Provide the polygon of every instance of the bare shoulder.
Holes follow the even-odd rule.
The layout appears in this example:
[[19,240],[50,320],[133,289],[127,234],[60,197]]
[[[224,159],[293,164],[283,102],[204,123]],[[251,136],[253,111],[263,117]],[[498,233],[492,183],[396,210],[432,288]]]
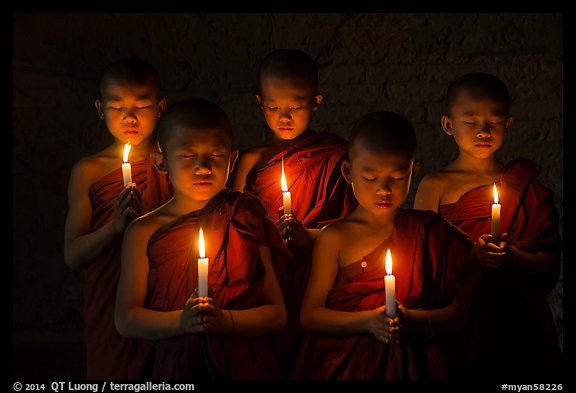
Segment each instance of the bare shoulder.
[[347,235],[350,230],[350,224],[346,219],[342,219],[331,223],[322,228],[319,234],[317,239],[322,241],[324,243],[330,244],[335,247],[345,240]]
[[263,152],[265,148],[261,146],[257,146],[245,150],[241,152],[234,170],[232,178],[232,189],[235,191],[243,191],[246,183],[246,179],[248,175],[253,168],[257,166],[261,159]]
[[163,205],[139,217],[130,223],[127,229],[127,232],[136,233],[142,233],[151,234],[159,228],[177,218],[178,217],[169,213],[169,206],[170,202],[168,202]]
[[114,156],[110,154],[110,148],[105,149],[92,155],[83,157],[74,164],[71,171],[71,181],[91,184],[112,170],[115,164]]
[[247,167],[251,169],[259,160],[262,155],[263,151],[265,151],[265,146],[255,146],[257,147],[252,147],[245,150],[241,153],[238,159],[239,161],[239,166]]
[[447,179],[446,173],[442,169],[440,170],[426,174],[421,180],[417,189],[414,201],[414,209],[427,210],[438,211],[439,201],[445,187]]

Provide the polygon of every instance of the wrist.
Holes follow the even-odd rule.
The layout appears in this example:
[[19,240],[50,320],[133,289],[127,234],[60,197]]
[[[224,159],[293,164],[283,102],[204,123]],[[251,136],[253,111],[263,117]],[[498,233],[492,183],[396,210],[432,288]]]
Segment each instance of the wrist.
[[233,336],[235,332],[235,322],[234,317],[231,310],[226,310],[228,315],[228,325],[227,334],[231,336]]
[[509,246],[508,250],[509,254],[509,257],[506,266],[513,269],[516,268],[517,265],[519,261],[518,260],[518,255],[519,251],[516,247],[512,246]]

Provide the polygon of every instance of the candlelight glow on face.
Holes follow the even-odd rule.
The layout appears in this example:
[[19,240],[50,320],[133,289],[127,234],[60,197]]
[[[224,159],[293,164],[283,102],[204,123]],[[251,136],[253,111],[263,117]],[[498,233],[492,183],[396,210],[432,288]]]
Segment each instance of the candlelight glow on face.
[[200,227],[199,236],[199,247],[198,270],[198,297],[206,297],[208,294],[208,258],[206,258],[205,245],[203,231]]
[[283,194],[283,202],[284,214],[290,214],[292,213],[291,204],[291,194],[288,190],[288,188],[284,170],[283,157],[282,158],[282,166],[281,183],[281,187]]
[[395,287],[395,278],[392,274],[392,258],[391,253],[389,248],[386,253],[385,262],[385,269],[387,274],[384,278],[385,282],[386,308],[386,313],[389,317],[394,318],[396,317]]
[[131,147],[130,141],[124,145],[123,160],[122,168],[123,180],[124,186],[125,186],[132,182],[131,165],[128,161],[128,158]]
[[492,204],[491,225],[491,233],[496,239],[500,233],[500,222],[501,206],[499,201],[498,191],[494,182],[493,191],[494,203]]

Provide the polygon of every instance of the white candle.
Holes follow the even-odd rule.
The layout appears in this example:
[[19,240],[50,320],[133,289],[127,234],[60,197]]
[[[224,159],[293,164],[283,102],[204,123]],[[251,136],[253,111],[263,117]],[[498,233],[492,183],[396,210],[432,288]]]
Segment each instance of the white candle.
[[491,227],[491,233],[493,237],[497,238],[500,233],[500,220],[501,206],[499,202],[498,193],[497,189],[494,183],[493,191],[494,199],[494,203],[492,204]]
[[386,313],[389,317],[394,318],[396,317],[395,287],[395,277],[392,273],[392,259],[390,250],[388,248],[386,255],[385,263],[386,275],[384,278],[385,282],[386,309]]
[[282,159],[282,168],[281,183],[281,187],[283,194],[283,204],[284,214],[290,214],[292,213],[291,204],[291,194],[288,190],[287,182],[285,176],[283,161],[283,157]]
[[199,248],[198,269],[198,297],[204,297],[208,296],[208,258],[205,257],[205,249],[204,238],[202,229],[200,229],[199,238]]
[[122,166],[123,182],[125,186],[130,183],[132,182],[131,164],[128,162],[128,158],[129,152],[131,148],[130,142],[128,142],[128,143],[124,145],[123,162]]

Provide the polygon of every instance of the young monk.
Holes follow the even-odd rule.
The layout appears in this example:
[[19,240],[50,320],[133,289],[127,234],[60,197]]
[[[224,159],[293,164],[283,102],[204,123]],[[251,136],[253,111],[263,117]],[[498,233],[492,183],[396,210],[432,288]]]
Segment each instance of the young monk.
[[[182,101],[168,108],[160,126],[159,143],[163,154],[158,166],[167,173],[173,185],[174,197],[164,205],[133,222],[126,231],[122,254],[122,267],[116,307],[116,326],[124,336],[151,340],[132,364],[135,370],[141,369],[144,377],[156,379],[267,379],[279,377],[279,372],[268,342],[268,335],[281,329],[286,321],[286,311],[273,266],[280,267],[288,252],[274,224],[268,217],[256,198],[226,188],[227,179],[238,153],[232,150],[232,134],[230,122],[224,111],[212,102],[195,98]],[[197,290],[198,284],[199,232],[201,228],[203,233],[208,261],[208,296],[199,297]]]
[[[360,379],[365,380],[444,379],[464,377],[465,355],[459,338],[466,316],[466,297],[459,289],[465,282],[465,263],[473,244],[464,233],[448,223],[435,213],[402,208],[418,165],[415,161],[416,137],[410,121],[395,113],[382,111],[370,113],[359,120],[351,132],[349,157],[342,165],[342,173],[353,189],[360,206],[346,217],[325,227],[316,240],[312,269],[301,312],[301,323],[309,333],[294,377],[309,379]],[[394,305],[393,299],[387,299],[384,277],[387,273],[385,267],[385,257],[389,249],[392,262],[392,273],[395,277],[396,317],[388,316],[392,311],[384,305]]]
[[[296,355],[297,344],[303,333],[299,325],[298,316],[311,262],[314,239],[321,228],[333,220],[343,217],[357,206],[351,189],[341,175],[339,167],[347,152],[347,140],[328,132],[316,132],[310,128],[311,118],[322,102],[323,96],[318,90],[318,74],[315,62],[307,53],[299,50],[279,49],[268,54],[259,65],[259,91],[256,97],[269,128],[273,133],[271,137],[260,145],[249,149],[242,153],[232,181],[232,189],[255,194],[262,202],[270,218],[277,222],[278,228],[294,257],[294,261],[285,275],[279,278],[283,288],[288,310],[288,321],[285,333],[278,340],[276,351],[283,361],[287,376]],[[281,186],[282,163],[288,188],[291,193],[292,213],[283,214],[283,196]]]
[[[72,168],[68,188],[69,209],[66,218],[64,248],[65,263],[73,269],[82,268],[84,272],[84,311],[87,379],[104,379],[108,380],[126,378],[126,365],[130,355],[132,343],[119,335],[114,326],[114,310],[116,290],[120,269],[120,254],[122,238],[126,226],[135,218],[160,206],[172,196],[171,186],[167,176],[156,171],[152,158],[157,145],[153,131],[159,118],[165,109],[166,101],[160,97],[160,76],[156,69],[146,61],[134,58],[124,58],[110,63],[101,72],[99,83],[101,97],[95,101],[96,110],[114,140],[108,147],[92,155],[80,159]],[[128,157],[131,167],[132,182],[124,184],[122,169],[124,146],[129,143],[131,147]]]
[[[440,170],[426,175],[420,183],[415,198],[415,208],[437,211],[468,234],[476,242],[475,259],[484,267],[481,272],[481,281],[467,332],[470,338],[470,354],[473,360],[475,375],[480,378],[531,377],[549,377],[561,375],[561,353],[553,320],[546,296],[554,288],[559,276],[561,244],[559,234],[559,219],[552,192],[538,181],[539,165],[526,159],[517,159],[503,164],[494,155],[503,144],[512,124],[510,93],[505,83],[495,76],[487,73],[470,73],[457,78],[448,88],[446,98],[446,111],[441,120],[444,132],[453,138],[459,149],[458,157]],[[491,234],[491,222],[494,184],[497,188],[501,212],[499,233]]]

